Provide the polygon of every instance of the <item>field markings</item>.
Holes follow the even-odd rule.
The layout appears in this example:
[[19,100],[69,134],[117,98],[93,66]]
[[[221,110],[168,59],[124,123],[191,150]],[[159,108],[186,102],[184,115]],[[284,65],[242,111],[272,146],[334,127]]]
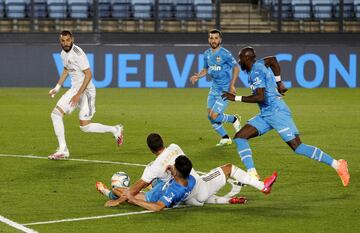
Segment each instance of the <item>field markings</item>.
[[0,222],[2,222],[6,224],[23,232],[30,233],[36,233],[38,232],[33,230],[29,228],[28,228],[21,224],[15,222],[0,215]]
[[[82,162],[99,163],[108,164],[112,164],[125,165],[132,166],[145,167],[147,166],[143,164],[129,163],[123,162],[109,161],[95,160],[79,159],[75,159],[69,158],[71,159],[66,159],[66,160]],[[37,156],[29,154],[30,155],[23,155],[5,154],[0,154],[0,157],[10,157],[21,158],[40,159],[44,159],[49,160],[48,157],[42,156]]]
[[[115,214],[99,216],[84,217],[78,218],[73,218],[58,220],[47,221],[39,222],[27,223],[23,224],[24,226],[37,225],[57,223],[64,222],[80,221],[87,220],[107,218],[114,217],[133,215],[150,213],[154,212],[148,210],[146,211],[131,212],[125,213]],[[111,161],[94,160],[80,159],[68,159],[66,160],[81,162],[99,163],[108,164],[114,164],[131,166],[146,167],[144,164],[130,163]],[[24,155],[4,154],[0,154],[0,157],[24,158],[35,159],[44,159],[48,160],[48,158],[44,156],[37,156],[29,154],[30,155]],[[223,197],[230,197],[235,195],[240,192],[242,186],[234,185],[234,180],[230,179],[228,179],[228,183],[230,183],[232,187],[231,191],[226,195]],[[197,173],[201,175],[205,174],[207,173],[203,172],[197,171]],[[31,231],[34,232],[36,231]]]
[[154,212],[155,211],[145,210],[147,211],[130,212],[126,213],[112,214],[110,215],[94,216],[89,217],[73,218],[58,220],[46,221],[40,222],[36,222],[22,224],[25,226],[49,224],[67,222],[80,221],[96,219],[100,219],[107,218],[123,216],[134,215],[150,213]]

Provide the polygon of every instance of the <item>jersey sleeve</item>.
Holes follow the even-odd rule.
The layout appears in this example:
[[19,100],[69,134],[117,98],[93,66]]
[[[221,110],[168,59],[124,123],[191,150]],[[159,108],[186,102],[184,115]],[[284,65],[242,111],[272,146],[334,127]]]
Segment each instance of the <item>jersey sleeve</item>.
[[225,54],[225,59],[227,62],[229,64],[233,67],[238,65],[237,62],[231,53],[227,51]]
[[77,53],[77,61],[78,65],[82,71],[86,70],[86,69],[90,68],[90,65],[87,57],[85,53],[81,50],[81,52]]
[[253,88],[254,90],[258,88],[265,88],[266,86],[266,73],[262,70],[258,69],[260,70],[255,70],[253,74],[252,75],[252,80],[253,80],[252,84],[254,88]]
[[160,201],[164,203],[166,207],[171,207],[174,203],[175,205],[178,200],[181,200],[185,193],[186,192],[178,189],[177,189],[172,185],[170,185],[167,189],[164,194],[159,200]]

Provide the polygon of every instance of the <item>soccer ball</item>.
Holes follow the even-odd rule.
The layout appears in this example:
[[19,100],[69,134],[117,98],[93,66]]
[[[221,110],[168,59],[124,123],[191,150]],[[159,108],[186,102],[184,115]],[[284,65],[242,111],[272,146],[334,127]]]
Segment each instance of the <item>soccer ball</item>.
[[116,172],[111,178],[111,184],[112,188],[129,187],[130,182],[130,178],[127,173],[123,172]]

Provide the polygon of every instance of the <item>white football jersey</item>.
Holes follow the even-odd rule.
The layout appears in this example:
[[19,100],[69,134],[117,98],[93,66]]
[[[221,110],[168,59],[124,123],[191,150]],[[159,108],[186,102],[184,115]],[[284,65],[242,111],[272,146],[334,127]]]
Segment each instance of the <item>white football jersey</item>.
[[[175,163],[175,159],[179,156],[181,155],[185,155],[181,148],[178,145],[174,144],[170,144],[167,148],[165,148],[163,152],[159,155],[157,157],[154,161],[148,164],[145,169],[141,178],[141,179],[147,183],[151,183],[154,179],[160,179],[165,182],[169,180],[171,177],[171,173],[165,169],[170,165],[172,165]],[[194,171],[196,170],[192,169],[191,174],[196,178],[200,176]]]
[[[70,77],[71,75],[71,84],[72,88],[80,88],[84,80],[85,75],[83,71],[89,68],[90,68],[89,62],[86,55],[81,48],[74,44],[69,52],[65,52],[63,49],[61,53],[61,57],[64,67],[68,70]],[[91,80],[87,88],[94,88],[93,82]]]

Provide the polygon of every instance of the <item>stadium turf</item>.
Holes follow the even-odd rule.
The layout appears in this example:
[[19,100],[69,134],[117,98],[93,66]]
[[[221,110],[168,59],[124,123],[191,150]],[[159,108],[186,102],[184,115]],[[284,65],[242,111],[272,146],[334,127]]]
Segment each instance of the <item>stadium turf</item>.
[[[128,214],[143,211],[140,207],[126,205],[116,208],[103,208],[104,198],[95,190],[95,181],[103,181],[108,184],[112,174],[118,171],[126,171],[130,176],[132,182],[141,177],[143,167],[130,164],[146,164],[155,158],[146,147],[146,136],[151,132],[159,132],[167,143],[177,143],[192,160],[195,168],[200,171],[206,171],[226,163],[233,163],[243,168],[234,145],[223,148],[214,147],[219,140],[206,117],[206,100],[208,89],[98,89],[97,94],[97,111],[93,121],[114,125],[120,123],[125,127],[124,145],[118,148],[110,134],[85,134],[79,130],[77,112],[65,118],[66,138],[72,159],[111,161],[132,163],[127,165],[102,163],[89,161],[50,161],[39,158],[8,157],[12,155],[24,155],[45,156],[54,151],[57,145],[50,118],[50,113],[60,95],[51,100],[47,96],[48,89],[34,88],[30,89],[0,88],[0,95],[0,175],[0,215],[22,224],[68,219],[67,222],[30,225],[25,226],[40,232],[220,232],[357,232],[360,227],[359,219],[360,209],[360,146],[360,89],[290,89],[285,98],[292,111],[303,142],[317,146],[337,159],[342,158],[348,161],[351,178],[349,187],[343,187],[335,171],[325,165],[294,154],[275,132],[251,140],[255,163],[262,179],[277,169],[279,176],[271,194],[267,196],[249,187],[243,188],[240,194],[249,198],[246,205],[208,205],[204,207],[181,208],[157,213]],[[259,112],[255,104],[231,103],[226,113],[241,114],[243,122]],[[69,219],[110,215],[119,215],[114,217],[73,221]],[[12,228],[0,222],[0,232],[17,232]],[[248,90],[238,88],[238,94],[249,95]],[[234,134],[232,126],[227,125],[229,136]],[[230,188],[226,187],[221,193],[225,195]]]

